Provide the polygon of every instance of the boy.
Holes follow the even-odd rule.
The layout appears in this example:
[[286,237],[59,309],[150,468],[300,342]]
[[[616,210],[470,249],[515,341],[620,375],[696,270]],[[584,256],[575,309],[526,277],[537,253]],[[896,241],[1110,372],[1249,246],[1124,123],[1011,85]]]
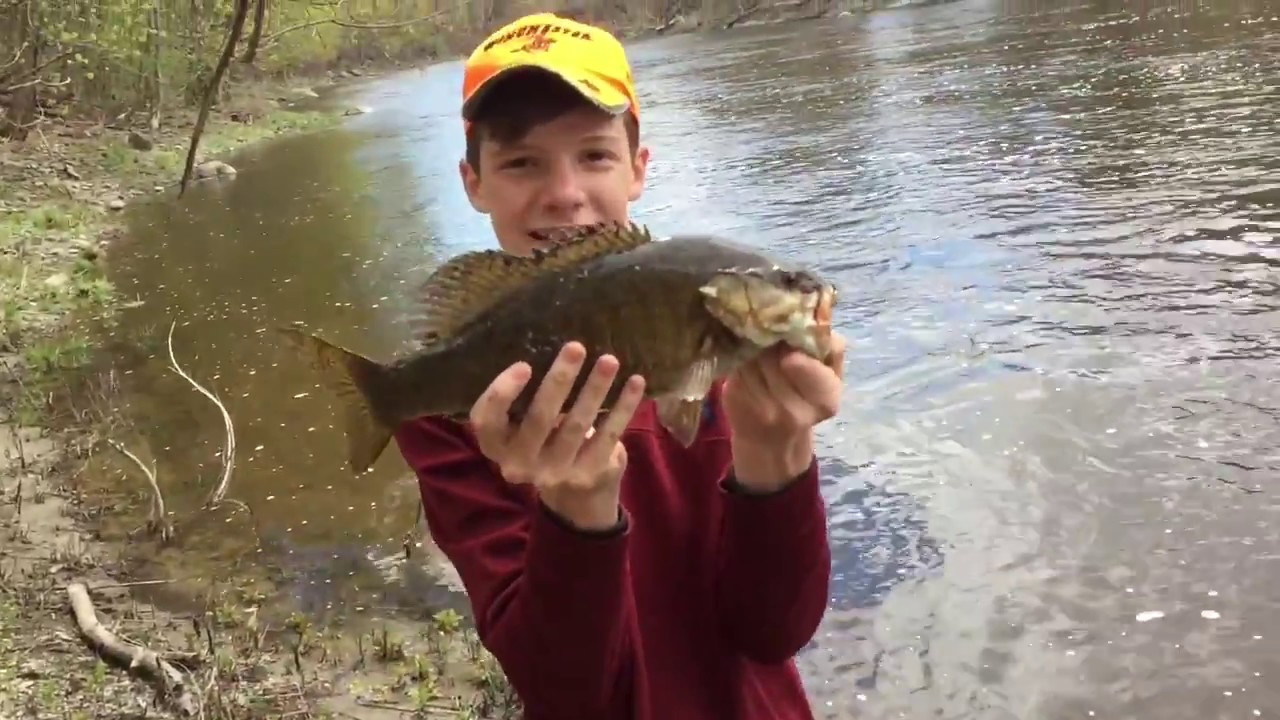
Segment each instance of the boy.
[[[523,703],[527,720],[625,719],[632,720],[807,720],[813,718],[792,657],[811,639],[826,606],[830,558],[813,444],[813,426],[835,414],[841,395],[842,339],[830,367],[797,352],[776,351],[742,369],[711,393],[708,418],[693,446],[684,448],[657,424],[652,401],[642,401],[643,377],[617,378],[617,359],[601,357],[575,406],[561,418],[558,411],[585,360],[583,345],[568,343],[538,390],[528,416],[518,427],[509,423],[506,410],[529,380],[530,367],[519,362],[495,378],[464,424],[425,418],[405,423],[397,432],[398,447],[418,477],[428,528],[465,583],[480,637],[500,663]],[[650,151],[639,144],[639,110],[624,49],[607,31],[550,14],[517,19],[482,42],[465,65],[463,110],[468,150],[458,169],[473,207],[490,217],[500,247],[524,255],[545,241],[545,230],[629,219],[629,203],[641,195]],[[626,387],[611,414],[591,429],[605,391],[617,379]]]

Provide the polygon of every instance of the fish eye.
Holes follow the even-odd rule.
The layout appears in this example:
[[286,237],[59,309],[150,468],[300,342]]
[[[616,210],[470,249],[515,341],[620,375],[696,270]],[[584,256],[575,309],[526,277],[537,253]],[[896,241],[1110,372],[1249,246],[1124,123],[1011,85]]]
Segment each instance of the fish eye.
[[821,284],[817,278],[809,272],[784,269],[779,270],[780,282],[784,288],[804,293],[812,293],[821,290]]

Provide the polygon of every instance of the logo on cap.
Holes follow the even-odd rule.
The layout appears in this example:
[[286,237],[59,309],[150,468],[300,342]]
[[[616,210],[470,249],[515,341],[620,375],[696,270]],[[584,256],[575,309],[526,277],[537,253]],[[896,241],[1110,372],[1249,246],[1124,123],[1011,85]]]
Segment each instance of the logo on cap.
[[517,52],[530,53],[537,53],[549,50],[556,41],[556,39],[544,35],[540,35],[535,37],[517,49]]

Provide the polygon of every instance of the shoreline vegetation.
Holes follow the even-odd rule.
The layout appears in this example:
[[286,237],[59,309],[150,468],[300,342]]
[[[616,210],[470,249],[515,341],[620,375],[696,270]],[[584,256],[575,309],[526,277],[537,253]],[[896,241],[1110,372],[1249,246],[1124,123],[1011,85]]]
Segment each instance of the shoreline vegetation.
[[[322,95],[368,76],[463,55],[480,36],[508,18],[547,6],[497,0],[61,0],[0,0],[0,718],[196,717],[515,718],[520,710],[499,669],[462,616],[445,608],[418,622],[390,621],[362,627],[321,627],[313,618],[272,606],[259,582],[248,577],[197,591],[166,578],[140,579],[117,541],[104,541],[100,527],[113,515],[146,516],[127,542],[166,546],[184,528],[165,503],[152,460],[130,442],[114,371],[94,367],[93,327],[110,327],[113,311],[137,299],[119,298],[104,269],[113,243],[125,235],[125,206],[146,196],[177,203],[190,183],[234,182],[235,169],[223,159],[239,147],[280,135],[328,128],[361,109],[325,103]],[[821,1],[740,3],[645,0],[622,13],[577,11],[629,38],[791,19],[812,19],[856,8]],[[213,392],[183,370],[171,336],[167,348],[171,369],[222,412],[226,429],[222,477],[195,514],[252,515],[252,510],[227,495],[235,460],[234,422]],[[100,488],[83,482],[89,468],[111,462],[130,487]],[[180,600],[152,605],[139,595],[172,585]]]

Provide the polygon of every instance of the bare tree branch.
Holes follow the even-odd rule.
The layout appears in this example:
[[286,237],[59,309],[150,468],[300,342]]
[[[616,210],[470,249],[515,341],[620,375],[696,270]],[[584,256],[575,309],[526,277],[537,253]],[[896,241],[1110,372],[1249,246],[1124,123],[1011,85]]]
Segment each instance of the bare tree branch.
[[0,67],[0,78],[6,78],[5,71],[18,64],[21,60],[23,52],[29,47],[29,41],[24,41],[15,53],[13,59],[4,65]]
[[[36,84],[45,84],[51,86],[60,86],[65,85],[71,80],[67,79],[59,83],[44,83],[41,78],[43,71],[55,63],[62,61],[74,55],[75,51],[70,50],[55,56],[31,69],[23,71],[14,75],[14,79],[30,78],[23,82],[0,88],[0,92],[7,93],[25,87],[29,87]],[[24,48],[28,46],[24,44]]]
[[401,21],[382,23],[361,23],[333,18],[327,18],[303,22],[287,27],[272,34],[263,39],[264,47],[283,35],[301,29],[331,24],[346,28],[359,29],[380,30],[400,28],[435,19],[448,11],[439,10],[420,17]]

